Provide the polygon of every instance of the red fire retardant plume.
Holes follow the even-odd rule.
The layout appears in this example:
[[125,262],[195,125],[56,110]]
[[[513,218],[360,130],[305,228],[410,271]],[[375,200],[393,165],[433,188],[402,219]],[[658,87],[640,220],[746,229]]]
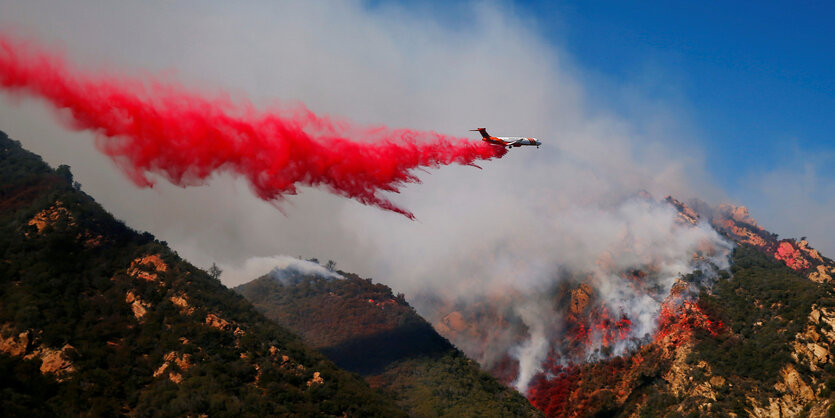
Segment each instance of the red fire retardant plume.
[[153,80],[137,80],[90,74],[73,70],[60,58],[44,52],[34,44],[22,42],[0,33],[0,87],[13,93],[39,97],[57,109],[67,111],[71,129],[96,132],[98,148],[112,159],[140,188],[154,185],[148,174],[155,173],[180,186],[199,184],[216,172],[231,172],[246,178],[259,198],[272,202],[297,193],[297,186],[324,186],[333,193],[414,218],[412,213],[381,196],[380,192],[398,192],[403,183],[418,182],[414,169],[452,164],[474,165],[476,161],[503,157],[505,148],[431,132],[377,127],[361,127],[315,114],[304,108],[280,112],[259,112],[249,103],[233,103],[229,98],[207,99],[176,85]]

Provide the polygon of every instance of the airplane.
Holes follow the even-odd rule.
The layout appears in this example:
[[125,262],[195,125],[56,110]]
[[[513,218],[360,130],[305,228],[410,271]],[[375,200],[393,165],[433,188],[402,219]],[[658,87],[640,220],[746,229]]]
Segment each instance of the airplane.
[[517,137],[495,137],[491,136],[487,133],[486,128],[479,128],[470,130],[479,132],[483,136],[482,140],[494,145],[504,146],[510,149],[511,147],[532,146],[538,147],[543,144],[535,138]]

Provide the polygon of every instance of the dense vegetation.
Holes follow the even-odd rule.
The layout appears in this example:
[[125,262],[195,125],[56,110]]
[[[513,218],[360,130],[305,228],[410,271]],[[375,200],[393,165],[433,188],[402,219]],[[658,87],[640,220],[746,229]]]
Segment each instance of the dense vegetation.
[[483,371],[441,336],[407,304],[402,295],[394,296],[389,287],[340,271],[345,278],[338,281],[310,275],[287,285],[267,275],[235,289],[243,295],[270,318],[300,334],[304,340],[318,348],[341,367],[360,373],[375,386],[381,387],[394,397],[412,416],[514,416],[537,415],[535,411],[521,395],[511,390]]
[[[691,361],[705,360],[710,364],[715,374],[736,380],[738,384],[764,397],[777,395],[773,386],[779,379],[779,371],[787,364],[792,363],[790,344],[807,325],[809,315],[814,305],[828,307],[835,306],[831,285],[818,284],[790,269],[783,263],[750,246],[741,246],[736,249],[732,257],[731,277],[717,282],[709,293],[705,290],[700,297],[700,305],[707,314],[719,319],[729,326],[728,331],[714,335],[702,332],[697,336],[699,341],[691,355]],[[741,389],[727,394],[732,401],[729,405],[737,409],[745,400]],[[825,381],[835,372],[831,368],[814,374]],[[803,370],[806,375],[810,370]]]
[[[75,184],[68,166],[52,169],[0,132],[0,416],[200,416],[324,415],[329,416],[399,416],[405,411],[414,416],[515,416],[536,414],[526,400],[479,369],[413,311],[401,295],[394,296],[389,288],[341,271],[344,281],[306,276],[287,284],[265,277],[238,288],[263,314],[240,295],[225,288],[214,275],[190,265],[150,234],[136,232],[108,214]],[[814,389],[817,400],[832,400],[835,378],[832,360],[813,371],[791,356],[797,333],[806,333],[813,305],[835,309],[832,283],[816,284],[755,247],[741,246],[734,251],[731,271],[698,296],[698,312],[723,325],[719,328],[693,328],[694,344],[681,362],[673,347],[653,342],[626,356],[564,368],[548,391],[539,393],[548,412],[632,416],[680,416],[748,414],[755,398],[762,406],[787,392],[777,389],[784,367],[791,364]],[[45,371],[47,354],[59,353],[69,370]],[[684,389],[674,394],[669,371],[680,369]],[[820,335],[832,331],[825,322],[814,325]],[[334,362],[367,379],[339,370]],[[312,344],[331,359],[308,348]]]
[[[320,354],[306,347],[298,338],[259,314],[246,300],[203,271],[187,263],[151,235],[137,233],[109,215],[74,183],[68,166],[53,170],[0,132],[0,335],[10,352],[15,344],[25,353],[0,356],[0,416],[53,416],[57,415],[222,416],[308,415],[397,416],[403,414],[390,398],[370,388],[361,378],[343,371]],[[37,353],[61,351],[74,370],[41,374],[42,360]],[[151,254],[160,265],[138,262]]]

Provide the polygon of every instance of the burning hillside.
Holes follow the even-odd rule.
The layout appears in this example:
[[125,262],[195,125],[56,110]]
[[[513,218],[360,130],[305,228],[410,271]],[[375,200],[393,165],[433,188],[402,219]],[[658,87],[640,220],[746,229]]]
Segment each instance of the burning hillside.
[[[645,246],[638,235],[624,234],[619,251],[635,255],[642,262],[623,264],[623,254],[612,251],[601,253],[591,271],[561,269],[539,292],[501,291],[470,305],[463,300],[452,301],[436,295],[430,301],[443,313],[434,319],[438,330],[477,359],[496,376],[527,394],[530,401],[549,416],[584,416],[595,413],[640,413],[732,411],[737,414],[767,415],[777,411],[794,416],[805,402],[819,401],[818,410],[828,408],[827,390],[813,396],[804,387],[827,388],[820,377],[802,376],[795,368],[820,368],[819,363],[832,363],[819,355],[818,340],[829,346],[815,312],[823,312],[817,305],[832,287],[819,287],[829,282],[834,264],[809,246],[806,240],[780,239],[756,224],[745,208],[723,205],[713,209],[696,200],[688,205],[669,197],[660,205],[674,208],[670,226],[679,234],[705,227],[729,240],[697,240],[679,260],[677,273],[673,273],[657,247]],[[731,242],[739,246],[727,271]],[[766,398],[770,384],[781,397]],[[807,315],[812,324],[802,334]],[[645,209],[656,205],[647,199]]]
[[[422,296],[416,303],[427,307],[423,312],[431,311],[440,313],[432,319],[439,331],[496,375],[524,393],[528,392],[532,380],[538,387],[552,376],[562,376],[572,365],[607,359],[628,353],[653,340],[662,324],[679,322],[677,312],[693,312],[691,283],[675,285],[685,275],[700,283],[712,280],[721,268],[726,268],[731,245],[693,213],[693,222],[681,217],[674,205],[642,197],[629,200],[612,210],[619,224],[612,225],[617,233],[602,246],[597,242],[576,242],[577,246],[597,250],[593,263],[583,269],[570,260],[538,273],[545,275],[531,288],[522,288],[512,281],[504,288],[498,287],[474,302],[472,297],[449,298],[438,294]],[[652,218],[652,222],[640,223],[641,212]],[[523,266],[519,274],[528,273]],[[564,255],[554,254],[559,261]],[[705,322],[693,319],[694,324]]]

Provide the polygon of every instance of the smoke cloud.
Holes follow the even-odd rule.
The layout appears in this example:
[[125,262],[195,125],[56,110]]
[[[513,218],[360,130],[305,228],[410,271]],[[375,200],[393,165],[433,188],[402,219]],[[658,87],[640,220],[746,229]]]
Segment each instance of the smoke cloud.
[[[99,149],[115,161],[139,187],[149,187],[154,184],[147,174],[156,172],[178,186],[198,185],[218,171],[226,171],[245,177],[257,195],[267,201],[276,201],[287,195],[297,194],[297,185],[324,186],[334,193],[413,218],[413,214],[379,195],[380,191],[397,192],[402,184],[418,182],[413,169],[451,164],[474,165],[475,161],[502,157],[507,151],[503,148],[434,133],[411,130],[391,130],[382,126],[363,128],[315,114],[301,106],[290,112],[259,113],[249,104],[237,105],[227,98],[208,99],[186,91],[182,87],[155,80],[143,81],[72,72],[62,60],[41,51],[31,42],[25,43],[0,33],[0,87],[13,92],[32,95],[44,99],[55,109],[68,110],[70,129],[95,131]],[[372,141],[366,144],[346,136]]]
[[501,363],[509,355],[519,366],[512,384],[524,393],[530,380],[541,371],[544,360],[549,356],[561,363],[581,362],[622,354],[655,334],[662,305],[677,279],[698,269],[708,272],[727,267],[731,244],[725,240],[707,223],[690,224],[681,221],[672,205],[645,197],[627,197],[611,204],[577,201],[552,209],[548,218],[539,217],[536,225],[514,220],[536,217],[536,206],[518,205],[511,221],[495,224],[495,230],[482,232],[482,240],[468,251],[457,251],[446,257],[431,258],[440,261],[402,270],[415,277],[411,291],[412,303],[457,345],[490,370],[504,367]]
[[341,275],[315,262],[287,256],[277,256],[273,257],[255,257],[248,259],[240,265],[221,265],[222,272],[221,280],[244,283],[268,274],[274,279],[279,281],[286,285],[291,285],[297,280],[306,276],[314,275],[328,279],[343,279]]

